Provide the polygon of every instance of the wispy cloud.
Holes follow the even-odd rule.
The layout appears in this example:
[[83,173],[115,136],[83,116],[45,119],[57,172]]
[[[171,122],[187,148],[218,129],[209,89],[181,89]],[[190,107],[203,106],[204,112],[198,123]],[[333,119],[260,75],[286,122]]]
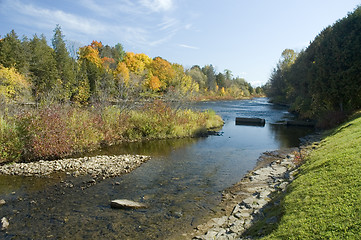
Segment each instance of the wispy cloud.
[[72,14],[59,10],[52,10],[35,6],[30,4],[26,4],[16,0],[7,1],[7,7],[12,11],[16,13],[15,20],[22,24],[33,27],[35,26],[38,28],[54,28],[56,24],[61,24],[62,27],[76,31],[80,33],[89,34],[89,33],[96,34],[101,34],[103,31],[103,27],[101,23],[97,21],[92,19],[86,18]]
[[173,18],[165,17],[162,22],[157,25],[160,30],[165,30],[174,29],[175,27],[178,23],[178,21],[177,20]]
[[106,0],[100,3],[94,0],[80,0],[74,4],[73,12],[67,11],[62,8],[48,8],[35,1],[30,2],[23,0],[0,0],[1,7],[0,13],[28,30],[48,34],[50,29],[54,29],[56,24],[60,24],[68,40],[72,41],[76,40],[86,44],[92,40],[98,40],[112,42],[119,42],[137,48],[145,49],[163,44],[169,41],[176,35],[179,30],[184,29],[176,18],[168,16],[168,11],[174,8],[174,4],[172,0],[140,0],[136,1],[124,0]]
[[197,50],[200,48],[197,47],[184,44],[179,44],[178,46],[185,48]]
[[171,10],[173,7],[173,1],[171,0],[140,0],[140,2],[143,6],[148,8],[151,10],[156,12],[165,11]]

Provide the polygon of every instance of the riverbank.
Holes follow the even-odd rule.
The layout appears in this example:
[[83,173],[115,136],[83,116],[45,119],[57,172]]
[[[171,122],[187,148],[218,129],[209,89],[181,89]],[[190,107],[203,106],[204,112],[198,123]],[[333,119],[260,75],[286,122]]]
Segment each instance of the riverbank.
[[17,109],[0,111],[0,164],[12,162],[27,162],[41,160],[51,160],[69,157],[77,153],[83,153],[102,148],[104,146],[116,145],[121,143],[154,139],[161,139],[191,137],[206,135],[208,130],[223,126],[223,120],[213,111],[198,111],[194,110],[173,108],[168,104],[162,101],[154,101],[138,107],[125,108],[121,106],[113,106],[81,107],[57,105],[43,107],[38,109]]
[[265,153],[260,157],[256,168],[251,171],[238,183],[223,192],[220,206],[221,212],[217,212],[203,223],[197,226],[193,232],[181,235],[186,239],[199,239],[203,240],[214,239],[247,239],[247,231],[262,218],[267,225],[274,225],[279,221],[278,216],[267,216],[264,210],[280,203],[274,200],[285,193],[288,186],[295,178],[299,171],[298,168],[303,160],[309,155],[311,151],[317,147],[321,138],[319,134],[314,135],[303,138],[300,147],[296,148],[289,148]]

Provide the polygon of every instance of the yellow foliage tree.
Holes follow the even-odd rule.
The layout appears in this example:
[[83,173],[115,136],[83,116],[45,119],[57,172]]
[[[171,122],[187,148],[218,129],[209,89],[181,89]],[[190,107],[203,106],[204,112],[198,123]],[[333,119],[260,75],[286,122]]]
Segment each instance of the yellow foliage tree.
[[199,91],[199,84],[193,80],[191,76],[185,74],[185,72],[183,66],[179,64],[172,64],[172,68],[174,69],[175,75],[173,79],[172,80],[171,85],[173,86],[184,95],[188,93],[197,92]]
[[225,89],[223,86],[221,89],[221,96],[224,96],[226,94]]
[[129,70],[124,62],[119,62],[116,68],[113,73],[115,80],[119,82],[120,80],[124,82],[126,86],[127,85],[128,85],[130,77],[130,75]]
[[7,68],[0,65],[0,101],[1,99],[7,102],[16,101],[14,102],[30,100],[31,96],[31,86],[30,84],[22,74],[18,73],[16,69],[12,67],[11,68]]
[[138,75],[143,75],[145,70],[148,68],[152,61],[152,59],[147,56],[148,55],[142,53],[140,54],[136,54],[132,52],[127,52],[124,58],[124,62],[126,66],[129,70],[130,71]]

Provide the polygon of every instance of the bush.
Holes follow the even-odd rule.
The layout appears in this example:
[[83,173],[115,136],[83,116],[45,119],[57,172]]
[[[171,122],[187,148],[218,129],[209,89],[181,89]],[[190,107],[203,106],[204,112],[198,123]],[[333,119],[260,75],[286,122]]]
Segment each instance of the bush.
[[19,161],[19,160],[21,156],[23,147],[23,143],[20,138],[18,129],[13,119],[6,120],[4,116],[0,116],[0,163],[1,163],[9,161]]
[[45,159],[51,159],[57,157],[62,157],[67,155],[72,152],[73,143],[69,137],[69,130],[66,125],[66,112],[58,107],[46,107],[46,108],[21,115],[18,121],[18,125],[21,130],[20,133],[21,133],[26,150],[23,157],[27,160],[44,158]]
[[69,111],[67,122],[67,127],[69,130],[69,137],[73,143],[73,152],[82,152],[92,150],[99,148],[100,144],[104,137],[104,136],[101,130],[102,126],[102,120],[100,114],[97,114],[88,110],[77,108],[75,108]]
[[57,106],[51,106],[32,110],[17,116],[15,121],[10,122],[3,117],[0,118],[0,145],[0,162],[25,160],[29,161],[39,159],[53,159],[100,148],[102,144],[111,145],[126,141],[132,141],[148,139],[159,139],[195,136],[206,132],[209,128],[222,126],[223,120],[212,111],[200,112],[188,110],[174,110],[167,104],[161,101],[155,101],[135,110],[122,110],[117,106],[110,106],[98,109]]

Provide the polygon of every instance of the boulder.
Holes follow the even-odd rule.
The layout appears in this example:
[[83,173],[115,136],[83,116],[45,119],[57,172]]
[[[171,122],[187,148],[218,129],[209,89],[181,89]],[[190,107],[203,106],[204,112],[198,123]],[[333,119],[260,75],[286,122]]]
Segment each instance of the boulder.
[[129,209],[147,208],[147,205],[137,202],[125,199],[121,199],[117,200],[112,200],[110,205],[111,205],[112,208]]

